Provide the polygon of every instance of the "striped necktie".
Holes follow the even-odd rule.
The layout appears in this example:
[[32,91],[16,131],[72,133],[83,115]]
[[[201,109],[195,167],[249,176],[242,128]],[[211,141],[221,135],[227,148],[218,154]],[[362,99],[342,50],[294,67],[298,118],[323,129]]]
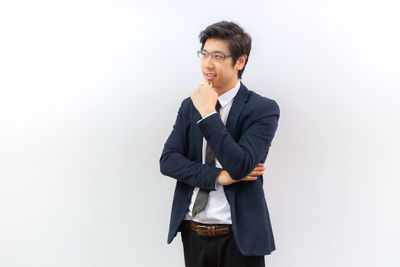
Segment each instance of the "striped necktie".
[[[197,214],[205,209],[207,203],[210,190],[208,189],[200,188],[196,197],[192,212],[192,217],[195,217]],[[210,166],[215,166],[215,156],[212,150],[207,143],[206,148],[206,164]],[[219,114],[219,111],[221,107],[219,101],[217,101],[216,108],[217,113]]]

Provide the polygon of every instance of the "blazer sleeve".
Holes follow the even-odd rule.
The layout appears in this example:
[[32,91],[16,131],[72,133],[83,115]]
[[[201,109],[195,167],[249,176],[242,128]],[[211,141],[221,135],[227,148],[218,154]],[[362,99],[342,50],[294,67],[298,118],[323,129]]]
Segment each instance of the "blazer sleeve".
[[160,170],[162,174],[178,180],[189,185],[206,189],[216,190],[216,178],[218,174],[223,168],[218,168],[192,161],[185,156],[185,146],[189,145],[185,143],[186,139],[184,134],[185,132],[185,126],[183,120],[183,109],[184,103],[183,101],[179,109],[173,129],[164,145],[164,147],[159,161],[160,165]]
[[214,152],[216,157],[223,167],[235,181],[245,177],[255,168],[257,164],[264,161],[276,131],[280,114],[279,107],[275,101],[269,99],[265,101],[256,108],[252,107],[251,120],[250,126],[245,129],[238,142],[234,140],[217,114],[213,114],[197,123],[208,143]]

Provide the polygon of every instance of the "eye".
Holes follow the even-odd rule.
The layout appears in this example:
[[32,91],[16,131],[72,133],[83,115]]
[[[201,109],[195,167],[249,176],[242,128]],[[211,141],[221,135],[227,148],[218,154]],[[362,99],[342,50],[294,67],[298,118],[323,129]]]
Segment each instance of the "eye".
[[223,57],[224,56],[220,54],[216,54],[213,56],[217,59],[222,59]]

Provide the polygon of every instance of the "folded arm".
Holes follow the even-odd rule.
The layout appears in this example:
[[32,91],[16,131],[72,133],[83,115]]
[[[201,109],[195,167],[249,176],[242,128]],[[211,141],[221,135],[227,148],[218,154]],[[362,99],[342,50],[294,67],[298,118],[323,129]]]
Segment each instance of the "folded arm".
[[165,175],[176,179],[189,185],[212,190],[216,190],[215,186],[217,176],[222,169],[199,163],[192,161],[184,156],[185,146],[184,139],[185,141],[184,131],[185,133],[185,127],[183,123],[182,110],[183,102],[180,108],[174,125],[172,131],[165,144],[159,161],[161,173]]
[[275,101],[271,100],[257,110],[252,115],[253,119],[237,143],[233,138],[230,133],[226,128],[217,113],[212,114],[197,123],[219,162],[234,180],[240,180],[252,171],[258,163],[263,162],[267,154],[278,125],[279,113],[279,108]]

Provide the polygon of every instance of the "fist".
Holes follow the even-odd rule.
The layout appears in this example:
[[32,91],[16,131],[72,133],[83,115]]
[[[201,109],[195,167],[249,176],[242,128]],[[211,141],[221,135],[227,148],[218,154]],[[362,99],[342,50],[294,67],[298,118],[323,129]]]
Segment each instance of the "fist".
[[211,84],[210,86],[206,80],[205,82],[201,84],[193,91],[190,94],[191,99],[195,107],[201,115],[202,117],[203,118],[212,113],[216,111],[215,108],[218,99],[218,95]]

